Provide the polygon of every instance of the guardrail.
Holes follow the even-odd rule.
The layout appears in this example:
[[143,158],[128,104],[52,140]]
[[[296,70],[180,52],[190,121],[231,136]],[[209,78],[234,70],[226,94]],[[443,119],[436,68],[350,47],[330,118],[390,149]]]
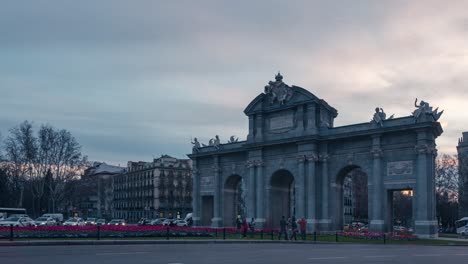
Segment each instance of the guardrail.
[[99,240],[104,239],[146,238],[159,239],[214,239],[231,240],[235,239],[276,240],[298,240],[320,242],[353,242],[366,241],[385,244],[390,241],[397,240],[415,240],[416,236],[409,234],[385,233],[366,233],[335,231],[302,233],[298,232],[281,232],[277,229],[263,229],[247,230],[228,227],[217,228],[207,227],[134,226],[133,226],[92,225],[90,226],[43,226],[37,227],[33,226],[27,227],[0,227],[0,239],[8,239],[12,241],[16,239],[95,239]]

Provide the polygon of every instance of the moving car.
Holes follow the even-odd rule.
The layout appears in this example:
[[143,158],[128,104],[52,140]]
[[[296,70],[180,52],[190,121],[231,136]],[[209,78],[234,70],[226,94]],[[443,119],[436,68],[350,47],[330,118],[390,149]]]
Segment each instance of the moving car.
[[138,221],[138,222],[137,224],[141,226],[150,224],[152,221],[152,219],[142,218]]
[[31,226],[35,225],[35,221],[28,217],[20,217],[12,216],[0,221],[0,226],[8,226],[13,225],[14,227]]
[[59,213],[45,213],[47,214],[43,214],[42,217],[49,217],[55,219],[57,223],[62,223],[64,220],[63,214]]
[[125,226],[126,224],[125,220],[123,219],[113,219],[106,225],[118,225]]
[[173,219],[167,219],[163,221],[162,225],[165,226],[175,226],[176,224],[175,222],[177,221]]
[[101,225],[105,225],[106,223],[105,219],[97,219],[96,224]]
[[86,225],[96,225],[96,218],[87,218],[87,220],[85,222]]
[[52,218],[48,217],[40,217],[36,219],[35,218],[35,222],[34,220],[36,226],[52,226],[56,225],[57,221]]
[[188,226],[188,225],[187,221],[183,220],[176,220],[175,223],[176,226],[186,226],[184,227]]
[[81,218],[71,218],[69,219],[62,224],[65,226],[83,226],[85,225],[85,221]]
[[464,229],[460,229],[460,233],[459,234],[463,236],[468,236],[468,225],[463,227],[465,228]]
[[157,218],[159,219],[154,219],[148,224],[153,225],[163,225],[163,222],[167,219],[163,218]]

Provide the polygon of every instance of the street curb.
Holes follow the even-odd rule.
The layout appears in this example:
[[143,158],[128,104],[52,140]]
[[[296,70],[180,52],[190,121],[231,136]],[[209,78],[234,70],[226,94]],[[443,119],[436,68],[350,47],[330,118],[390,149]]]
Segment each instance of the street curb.
[[[346,242],[306,241],[297,240],[299,241],[271,240],[74,240],[47,241],[33,240],[27,241],[0,241],[0,247],[34,246],[67,246],[90,245],[94,246],[105,245],[146,245],[189,244],[306,244],[310,245],[317,244],[322,244],[359,245],[369,245],[369,243],[352,243]],[[468,244],[465,245],[461,244],[449,244],[451,243],[443,245],[435,244],[420,245],[423,246],[468,246]],[[373,243],[372,245],[392,246],[404,246],[406,245]]]
[[44,246],[85,245],[132,245],[155,244],[351,244],[353,243],[338,242],[334,242],[316,241],[318,242],[310,241],[296,241],[260,240],[203,240],[199,241],[195,240],[88,240],[74,241],[70,240],[64,241],[37,241],[10,241],[0,242],[0,247],[25,246]]

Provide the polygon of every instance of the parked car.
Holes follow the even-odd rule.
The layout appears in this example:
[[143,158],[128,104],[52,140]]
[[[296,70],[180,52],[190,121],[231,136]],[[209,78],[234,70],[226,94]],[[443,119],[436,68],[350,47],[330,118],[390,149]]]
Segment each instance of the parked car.
[[183,226],[181,227],[186,226],[184,227],[188,226],[188,225],[187,221],[183,220],[176,220],[175,223],[176,226]]
[[113,219],[106,225],[118,225],[125,226],[126,224],[125,220],[123,219]]
[[57,223],[62,223],[64,220],[63,214],[59,213],[45,213],[47,214],[43,214],[42,217],[49,217],[55,219]]
[[56,220],[52,218],[48,217],[40,217],[36,219],[35,218],[35,222],[34,220],[36,226],[53,226],[57,224]]
[[0,226],[8,226],[12,225],[16,227],[27,226],[31,226],[35,225],[34,220],[28,217],[20,217],[12,216],[0,221]]
[[101,225],[105,225],[106,224],[106,220],[104,219],[97,219],[96,224]]
[[87,218],[87,220],[85,222],[86,225],[96,225],[96,218]]
[[65,226],[83,226],[85,225],[85,221],[81,218],[71,218],[69,219],[62,224]]

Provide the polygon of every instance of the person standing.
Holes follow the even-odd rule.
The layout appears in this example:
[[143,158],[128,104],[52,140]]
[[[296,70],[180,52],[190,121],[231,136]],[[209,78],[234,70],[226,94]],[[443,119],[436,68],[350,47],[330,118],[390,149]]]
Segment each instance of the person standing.
[[281,240],[281,235],[284,234],[285,238],[286,241],[287,239],[286,226],[287,224],[285,219],[285,215],[284,217],[283,215],[280,221],[280,230],[279,234],[278,239]]
[[306,227],[307,223],[305,219],[306,218],[302,218],[299,220],[299,224],[301,235],[302,240],[306,240]]

